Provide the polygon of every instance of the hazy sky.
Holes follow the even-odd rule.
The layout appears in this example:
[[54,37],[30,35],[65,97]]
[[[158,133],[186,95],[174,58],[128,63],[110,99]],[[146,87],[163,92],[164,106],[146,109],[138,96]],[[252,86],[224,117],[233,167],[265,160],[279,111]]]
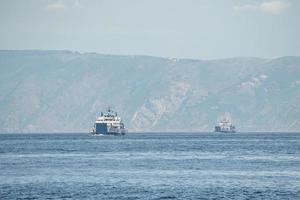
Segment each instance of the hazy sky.
[[290,55],[300,56],[300,0],[294,0],[57,0],[0,0],[0,49],[62,49],[83,52],[93,52],[109,54],[128,54],[149,55],[167,57],[209,59],[244,56],[265,57],[269,58]]

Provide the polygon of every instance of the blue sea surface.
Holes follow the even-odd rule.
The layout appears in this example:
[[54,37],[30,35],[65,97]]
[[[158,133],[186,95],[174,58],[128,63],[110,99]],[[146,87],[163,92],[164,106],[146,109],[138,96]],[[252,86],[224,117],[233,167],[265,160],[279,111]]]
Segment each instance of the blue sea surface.
[[227,134],[205,133],[158,133],[128,134],[124,136],[115,136],[95,137],[83,134],[0,134],[0,199],[125,199],[281,199],[300,199],[300,133],[245,133]]

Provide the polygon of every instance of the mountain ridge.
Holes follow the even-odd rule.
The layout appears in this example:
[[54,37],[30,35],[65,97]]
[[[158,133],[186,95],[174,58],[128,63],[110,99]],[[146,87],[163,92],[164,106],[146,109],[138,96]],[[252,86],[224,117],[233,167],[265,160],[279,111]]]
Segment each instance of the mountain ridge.
[[273,59],[255,58],[237,58],[206,60],[166,58],[153,56],[111,55],[92,53],[83,53],[61,50],[0,50],[0,132],[81,132],[88,131],[98,113],[109,105],[113,105],[123,118],[130,131],[212,131],[218,117],[228,111],[232,116],[238,131],[300,131],[300,107],[297,102],[300,102],[300,57],[294,56],[286,56]]
[[259,57],[255,57],[239,56],[235,57],[219,58],[206,59],[196,58],[184,58],[186,57],[181,58],[162,56],[149,55],[139,54],[111,54],[107,53],[89,52],[84,52],[68,50],[59,50],[51,49],[47,50],[39,49],[17,49],[19,50],[13,49],[0,49],[0,54],[7,53],[13,53],[11,52],[18,53],[23,53],[21,54],[28,53],[36,54],[39,53],[66,53],[70,54],[89,55],[107,56],[132,57],[147,57],[152,58],[171,59],[197,61],[217,61],[239,59],[253,59],[270,60],[274,60],[284,58],[300,58],[300,56],[296,56],[290,55],[275,57],[271,58]]

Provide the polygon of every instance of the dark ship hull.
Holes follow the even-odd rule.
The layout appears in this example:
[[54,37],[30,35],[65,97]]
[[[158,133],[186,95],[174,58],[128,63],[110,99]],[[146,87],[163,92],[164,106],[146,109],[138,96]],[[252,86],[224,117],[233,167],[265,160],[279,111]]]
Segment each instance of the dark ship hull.
[[225,127],[219,126],[215,126],[215,128],[214,132],[225,133],[236,133],[235,127],[233,126]]

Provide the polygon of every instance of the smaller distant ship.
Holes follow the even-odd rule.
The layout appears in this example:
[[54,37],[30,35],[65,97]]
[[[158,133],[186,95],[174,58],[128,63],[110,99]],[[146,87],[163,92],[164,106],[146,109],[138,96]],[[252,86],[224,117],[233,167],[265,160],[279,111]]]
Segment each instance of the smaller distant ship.
[[124,126],[124,124],[121,118],[121,117],[118,116],[117,113],[108,108],[106,113],[101,112],[101,115],[98,117],[97,118],[91,131],[90,132],[91,134],[96,136],[99,135],[125,135],[127,131]]
[[222,117],[217,126],[215,126],[215,132],[228,133],[235,133],[236,131],[235,127],[232,123],[231,117],[228,115],[226,115]]

